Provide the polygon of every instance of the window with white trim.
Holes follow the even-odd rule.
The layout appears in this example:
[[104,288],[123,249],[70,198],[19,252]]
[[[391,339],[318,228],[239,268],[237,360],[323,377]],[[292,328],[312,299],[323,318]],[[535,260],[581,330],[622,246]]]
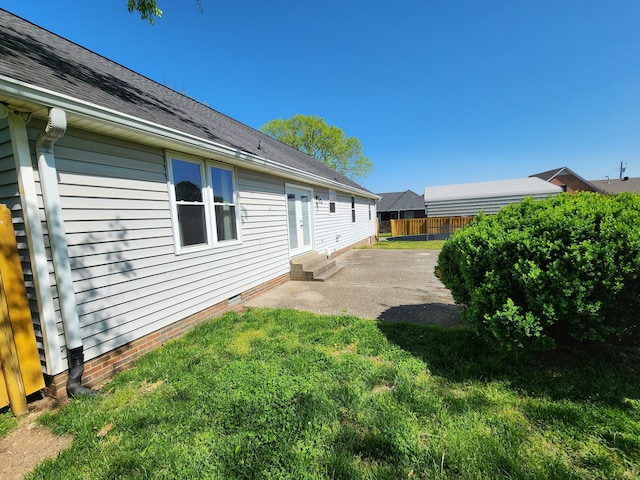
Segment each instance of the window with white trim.
[[204,183],[201,164],[195,162],[173,159],[171,160],[172,182],[174,189],[176,208],[176,215],[179,231],[180,247],[186,247],[196,245],[204,245],[208,244],[205,197],[203,190]]
[[356,221],[356,216],[355,197],[353,196],[351,196],[351,205],[352,219],[352,223],[355,223]]
[[329,206],[329,213],[336,213],[336,194],[334,190],[329,190],[328,192]]
[[190,159],[171,157],[168,163],[170,188],[172,193],[174,226],[178,250],[191,248],[212,246],[218,243],[238,240],[237,191],[234,168],[211,162]]
[[213,189],[214,213],[216,224],[217,241],[237,240],[237,228],[236,215],[234,175],[233,169],[219,166],[210,166],[211,181]]

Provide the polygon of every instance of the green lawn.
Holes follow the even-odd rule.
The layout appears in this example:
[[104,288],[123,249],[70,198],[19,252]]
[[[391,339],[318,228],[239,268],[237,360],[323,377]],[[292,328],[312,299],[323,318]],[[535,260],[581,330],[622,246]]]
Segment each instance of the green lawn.
[[418,241],[388,240],[386,241],[380,241],[374,244],[359,248],[370,249],[386,249],[384,250],[392,249],[415,250],[440,250],[444,244],[444,240]]
[[57,433],[75,435],[72,447],[39,467],[30,478],[56,479],[153,478],[192,478],[254,479],[267,478],[408,479],[479,479],[510,478],[543,479],[638,478],[640,474],[640,354],[638,350],[601,348],[590,352],[557,352],[529,358],[508,358],[493,351],[466,328],[447,329],[410,324],[383,323],[344,316],[320,316],[295,310],[257,310],[220,316],[141,359],[134,367],[116,376],[97,399],[77,399],[57,413],[41,417],[43,422]]

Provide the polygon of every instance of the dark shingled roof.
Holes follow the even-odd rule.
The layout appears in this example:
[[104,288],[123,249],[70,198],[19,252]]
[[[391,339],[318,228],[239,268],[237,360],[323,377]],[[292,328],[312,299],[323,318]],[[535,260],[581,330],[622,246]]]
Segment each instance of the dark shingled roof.
[[377,204],[377,211],[380,212],[417,210],[425,210],[425,202],[422,196],[410,190],[402,192],[379,193],[380,199]]
[[284,166],[297,169],[369,193],[364,187],[307,155],[215,110],[93,52],[14,15],[0,8],[0,75],[113,110],[194,136],[221,144],[271,160]]
[[627,179],[616,179],[594,180],[589,181],[604,193],[612,193],[631,192],[640,193],[640,178],[637,177],[633,178],[624,177]]

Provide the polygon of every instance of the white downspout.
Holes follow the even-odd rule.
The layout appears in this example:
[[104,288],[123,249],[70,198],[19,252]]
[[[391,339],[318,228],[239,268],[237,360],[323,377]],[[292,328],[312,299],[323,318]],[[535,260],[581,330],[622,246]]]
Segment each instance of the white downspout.
[[81,387],[81,377],[84,370],[84,364],[83,345],[72,280],[70,263],[62,213],[53,146],[64,135],[67,125],[65,112],[61,109],[53,107],[49,113],[49,119],[43,133],[38,138],[36,142],[36,151],[45,213],[51,248],[62,319],[70,369],[67,385],[67,391],[70,396],[75,396],[79,393],[96,393]]

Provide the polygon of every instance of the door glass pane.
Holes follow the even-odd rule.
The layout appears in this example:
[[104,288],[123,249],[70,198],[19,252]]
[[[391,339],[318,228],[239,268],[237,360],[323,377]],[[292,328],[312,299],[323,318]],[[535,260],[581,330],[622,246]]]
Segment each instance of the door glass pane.
[[287,205],[288,225],[289,231],[290,249],[298,249],[298,225],[296,211],[296,197],[295,193],[287,192]]
[[302,228],[303,246],[309,246],[311,243],[311,215],[310,210],[311,206],[310,197],[308,193],[304,193],[301,191],[300,195]]

